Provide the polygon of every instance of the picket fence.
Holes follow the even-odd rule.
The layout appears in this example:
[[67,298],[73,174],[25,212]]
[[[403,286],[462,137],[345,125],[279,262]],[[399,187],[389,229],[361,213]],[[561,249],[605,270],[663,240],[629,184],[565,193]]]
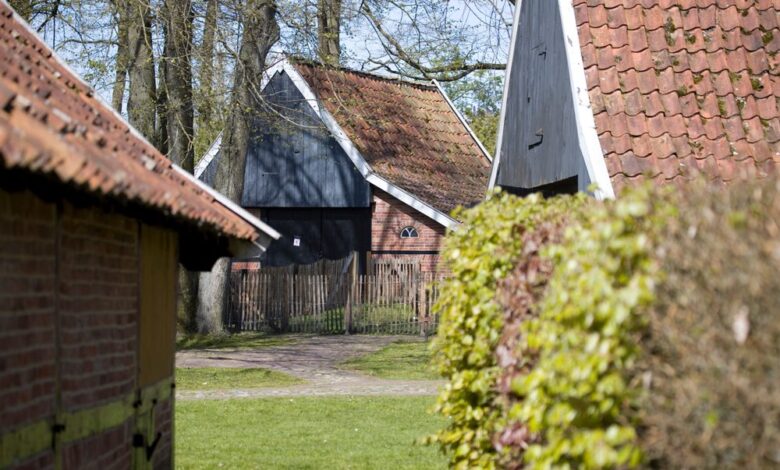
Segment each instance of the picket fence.
[[301,273],[293,274],[279,270],[231,271],[230,304],[223,324],[231,331],[268,331],[282,333],[308,333],[327,334],[350,333],[431,335],[436,331],[438,319],[433,307],[438,297],[439,277],[431,273],[412,272],[356,275],[353,270],[322,269],[327,274]]

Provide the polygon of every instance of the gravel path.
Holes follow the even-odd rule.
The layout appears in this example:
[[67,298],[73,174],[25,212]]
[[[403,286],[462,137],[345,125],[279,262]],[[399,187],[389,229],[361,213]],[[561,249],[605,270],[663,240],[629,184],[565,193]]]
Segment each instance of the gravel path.
[[[355,336],[324,336],[295,338],[294,343],[258,349],[213,349],[181,351],[176,354],[177,367],[208,367],[265,368],[289,374],[304,379],[307,383],[282,388],[231,389],[227,390],[177,390],[176,399],[187,400],[263,397],[286,397],[344,395],[434,395],[443,381],[405,381],[381,379],[338,368],[338,364],[345,360],[373,352],[401,338],[390,336]],[[409,336],[402,339],[409,340]]]

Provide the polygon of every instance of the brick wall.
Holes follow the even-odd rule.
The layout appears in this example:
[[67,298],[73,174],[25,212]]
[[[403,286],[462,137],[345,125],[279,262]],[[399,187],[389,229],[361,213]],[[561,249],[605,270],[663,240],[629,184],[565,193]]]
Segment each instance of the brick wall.
[[[56,208],[27,193],[10,194],[0,190],[0,405],[0,432],[12,431],[24,424],[40,420],[53,415],[55,407],[56,365],[55,332],[55,283],[56,255],[54,235],[56,231]],[[50,452],[28,462],[32,468],[41,460],[52,461]]]
[[157,404],[155,408],[155,421],[156,433],[161,433],[161,438],[157,445],[153,458],[153,468],[158,469],[167,469],[172,468],[173,446],[173,399],[168,399]]
[[[138,222],[134,219],[93,208],[78,208],[64,202],[60,209],[28,192],[10,193],[0,189],[0,404],[0,433],[5,433],[53,416],[57,407],[55,392],[59,378],[61,411],[74,412],[113,402],[132,393],[137,388],[139,264]],[[131,466],[134,421],[132,417],[121,425],[80,440],[61,444],[62,468],[127,468]],[[161,406],[157,425],[164,438],[155,454],[155,460],[164,464],[171,459],[171,399]],[[18,468],[44,466],[55,457],[49,449],[20,463]],[[59,353],[56,344],[57,322],[61,331]]]
[[60,277],[59,307],[61,326],[61,375],[62,403],[65,410],[72,411],[118,399],[131,392],[136,386],[136,354],[138,298],[138,225],[135,220],[115,214],[107,214],[96,209],[76,209],[66,204],[63,209],[61,219]]
[[[372,258],[377,259],[397,258],[402,259],[407,255],[396,254],[382,254],[383,251],[429,252],[438,252],[446,231],[445,227],[381,190],[374,188],[371,231],[371,244]],[[428,272],[436,271],[438,263],[438,255],[430,254],[410,254],[421,261],[421,267],[423,271]],[[400,238],[401,231],[408,226],[414,227],[418,233],[418,238]]]

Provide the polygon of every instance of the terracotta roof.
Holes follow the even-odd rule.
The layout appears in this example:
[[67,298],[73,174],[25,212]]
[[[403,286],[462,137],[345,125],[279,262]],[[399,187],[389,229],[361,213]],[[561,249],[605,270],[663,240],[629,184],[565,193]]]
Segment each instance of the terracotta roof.
[[370,74],[343,69],[335,69],[309,63],[296,63],[295,67],[376,173],[444,213],[448,213],[458,205],[469,205],[484,199],[489,174],[489,162],[456,114],[436,87],[385,78]]
[[255,227],[175,170],[167,159],[135,132],[126,122],[95,96],[94,91],[70,71],[36,35],[31,32],[4,2],[0,2],[0,169],[21,171],[50,176],[64,184],[105,199],[140,205],[224,235],[246,240],[257,240],[260,235]]
[[573,0],[587,81],[597,129],[609,172],[616,189],[642,176],[664,182],[700,172],[715,180],[727,181],[739,174],[757,175],[767,173],[780,164],[780,56],[780,2],[773,0]]

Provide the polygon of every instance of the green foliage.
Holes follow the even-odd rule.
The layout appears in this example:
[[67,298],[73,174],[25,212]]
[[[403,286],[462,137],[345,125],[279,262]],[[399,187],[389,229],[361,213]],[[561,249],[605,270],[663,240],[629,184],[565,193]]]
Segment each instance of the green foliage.
[[498,74],[492,71],[478,71],[471,76],[455,82],[444,84],[445,88],[448,94],[467,120],[471,128],[485,147],[491,154],[495,154],[495,149],[501,101],[503,94],[503,74]]
[[463,222],[462,226],[449,234],[444,243],[442,255],[453,275],[442,283],[440,299],[435,307],[441,316],[438,335],[433,342],[434,361],[439,371],[448,381],[438,399],[436,411],[449,418],[448,427],[429,439],[449,454],[451,466],[460,468],[477,467],[494,469],[496,454],[492,441],[493,434],[501,427],[501,413],[494,404],[498,371],[494,354],[502,329],[502,308],[495,298],[496,283],[510,272],[521,251],[521,233],[542,221],[558,218],[582,204],[585,199],[582,195],[544,200],[536,194],[523,199],[506,194],[498,194],[473,209],[457,211],[454,216]]
[[483,112],[479,112],[475,113],[469,113],[467,118],[470,122],[470,126],[479,139],[491,155],[495,155],[495,151],[497,135],[499,116],[498,114],[487,113]]
[[525,450],[524,461],[529,467],[612,468],[637,466],[642,460],[634,424],[623,419],[623,413],[639,394],[627,381],[638,353],[637,336],[646,324],[642,312],[652,302],[658,269],[651,255],[651,233],[662,226],[667,211],[654,207],[648,189],[624,193],[619,201],[602,204],[593,203],[582,215],[580,222],[570,226],[561,245],[548,247],[547,254],[556,266],[541,304],[539,316],[524,323],[521,335],[525,344],[524,355],[537,357],[529,373],[513,380],[512,389],[522,399],[509,411],[509,416],[526,424],[539,441]]
[[[444,318],[437,343],[440,369],[450,380],[437,408],[450,418],[449,426],[436,437],[454,466],[490,468],[629,468],[644,464],[657,468],[755,468],[780,463],[778,413],[778,337],[776,298],[779,287],[780,246],[777,242],[780,187],[776,180],[735,182],[726,189],[701,182],[687,185],[685,191],[643,188],[623,190],[620,200],[567,207],[564,218],[554,221],[566,201],[542,202],[532,199],[533,211],[505,196],[463,214],[468,225],[450,236],[447,251],[454,275],[442,293],[441,307]],[[494,298],[506,309],[502,316]],[[538,224],[541,217],[554,223]],[[529,230],[518,234],[518,225]]]
[[656,297],[648,316],[648,330],[640,342],[643,354],[638,357],[635,375],[642,378],[644,392],[640,407],[630,410],[628,416],[642,423],[639,439],[647,466],[653,468],[777,468],[780,463],[780,309],[777,302],[780,289],[780,182],[774,177],[761,181],[733,182],[727,187],[700,184],[675,193],[672,199],[680,210],[658,239],[658,259],[664,275],[656,290]]

